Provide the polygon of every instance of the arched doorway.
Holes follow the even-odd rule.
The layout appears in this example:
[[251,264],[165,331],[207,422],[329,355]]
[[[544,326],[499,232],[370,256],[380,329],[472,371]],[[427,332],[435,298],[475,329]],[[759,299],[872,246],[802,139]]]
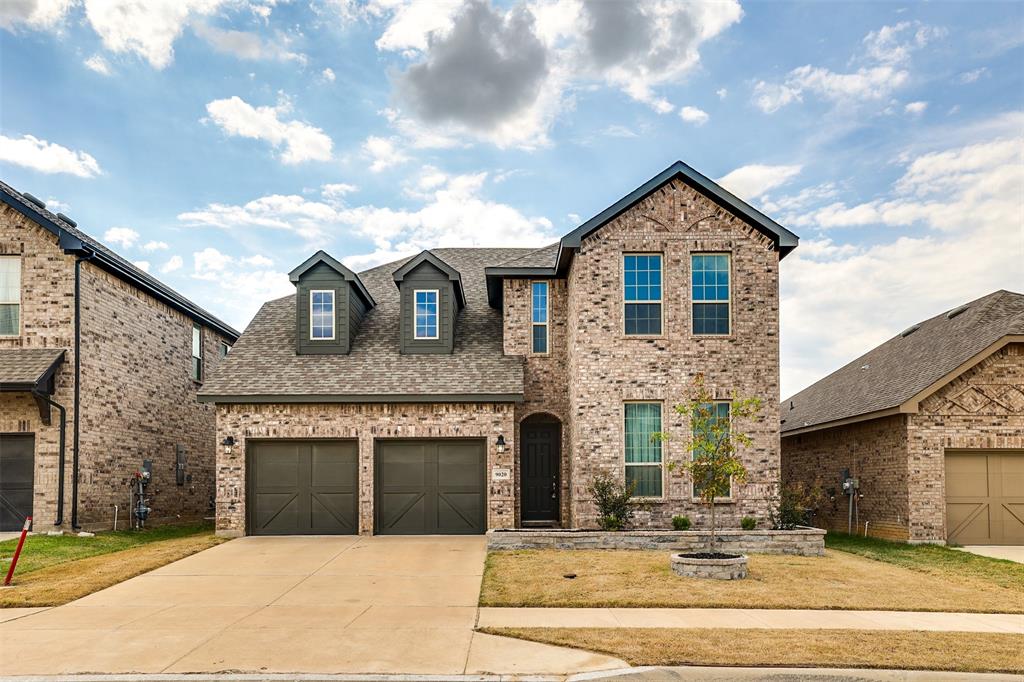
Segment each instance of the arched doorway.
[[555,416],[545,413],[538,413],[528,417],[520,423],[520,507],[521,520],[524,525],[558,524],[560,519],[560,493],[561,423]]

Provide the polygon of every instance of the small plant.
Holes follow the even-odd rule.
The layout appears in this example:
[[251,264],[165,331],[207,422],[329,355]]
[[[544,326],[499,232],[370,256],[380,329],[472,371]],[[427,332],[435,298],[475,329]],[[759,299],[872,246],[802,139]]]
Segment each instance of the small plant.
[[741,520],[740,524],[742,529],[748,531],[753,530],[757,527],[757,522],[755,518],[748,516],[744,516]]
[[691,522],[688,516],[676,515],[672,517],[672,526],[674,531],[685,531],[690,530]]
[[823,490],[820,485],[809,486],[802,482],[797,482],[779,487],[769,511],[772,528],[778,530],[790,530],[801,525],[811,525],[815,514],[823,503],[825,498]]
[[602,530],[611,531],[621,530],[627,526],[633,514],[634,506],[632,499],[635,489],[635,483],[625,485],[607,476],[602,475],[595,478],[589,489],[598,510],[598,523]]

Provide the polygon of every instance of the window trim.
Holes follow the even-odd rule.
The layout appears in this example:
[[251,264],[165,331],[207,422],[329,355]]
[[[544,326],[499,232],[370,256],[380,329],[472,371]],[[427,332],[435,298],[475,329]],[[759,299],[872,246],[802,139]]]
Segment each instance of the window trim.
[[0,334],[0,338],[19,338],[22,334],[24,321],[23,320],[23,304],[22,300],[23,288],[23,279],[22,275],[23,267],[23,258],[19,255],[0,254],[0,259],[9,259],[17,261],[18,267],[18,298],[17,302],[10,302],[0,301],[0,304],[9,305],[17,305],[18,309],[18,321],[17,330],[11,334]]
[[[731,503],[737,501],[734,494],[735,490],[733,477],[730,475],[729,489],[731,493],[727,496],[716,496],[715,500],[715,504],[724,503]],[[729,406],[727,414],[729,422],[729,431],[731,435],[733,427],[732,418],[732,401],[713,399],[710,404],[717,405],[724,404]],[[703,503],[702,498],[695,494],[695,482],[691,471],[689,485],[691,502]],[[690,462],[694,460],[694,452],[691,448],[690,453]],[[690,435],[692,441],[692,431]]]
[[[733,309],[732,303],[733,295],[733,273],[732,268],[733,260],[731,251],[691,251],[689,261],[690,324],[689,329],[691,337],[702,338],[727,338],[733,336],[734,325],[732,313]],[[723,334],[699,333],[694,332],[695,306],[699,304],[705,304],[724,303],[720,301],[695,301],[693,293],[693,256],[708,256],[706,255],[721,256],[727,257],[728,275],[728,298],[724,302],[727,306],[729,331]]]
[[[440,304],[440,289],[413,289],[412,313],[413,317],[412,321],[413,341],[435,341],[440,339],[441,327]],[[417,333],[417,293],[434,293],[435,295],[435,335],[431,336],[419,336]]]
[[[336,340],[337,332],[337,321],[336,294],[334,289],[311,289],[309,292],[309,340],[312,342],[331,342]],[[331,298],[331,308],[332,312],[331,319],[331,335],[328,337],[314,337],[313,331],[314,325],[313,304],[314,306],[314,294],[325,293],[330,294]]]
[[232,348],[232,346],[223,340],[219,342],[220,356],[222,358],[226,358],[229,354]]
[[[190,350],[190,377],[195,383],[203,383],[205,372],[205,356],[203,327],[194,321],[191,329],[190,342],[192,346]],[[198,342],[199,354],[195,355],[195,343],[197,330],[198,332]],[[198,359],[198,363],[194,362]]]
[[[550,338],[550,283],[546,280],[530,280],[530,331],[531,329],[530,340],[531,354],[538,356],[545,356],[551,353]],[[534,321],[534,293],[533,289],[536,284],[543,284],[545,288],[545,322],[539,323]],[[539,326],[544,326],[545,352],[537,352],[534,345],[534,329]]]
[[667,499],[666,490],[666,478],[665,474],[666,466],[665,443],[661,442],[661,455],[660,462],[654,463],[626,463],[626,406],[630,404],[649,404],[658,405],[661,424],[663,429],[665,416],[664,401],[660,400],[641,400],[623,400],[620,424],[622,425],[621,442],[623,448],[622,453],[622,466],[623,483],[627,483],[626,471],[628,467],[656,467],[660,468],[661,488],[661,496],[632,496],[631,500],[646,501],[663,501]]
[[[665,259],[663,251],[644,252],[640,251],[624,251],[620,260],[621,268],[621,287],[620,292],[622,304],[621,309],[621,324],[622,336],[627,339],[640,339],[663,338],[665,333]],[[658,301],[650,300],[627,301],[625,295],[626,285],[625,276],[626,272],[625,265],[625,259],[630,256],[658,256],[660,261],[661,283],[661,297]],[[628,304],[655,304],[659,304],[659,320],[661,332],[654,334],[631,334],[626,331],[626,309]]]

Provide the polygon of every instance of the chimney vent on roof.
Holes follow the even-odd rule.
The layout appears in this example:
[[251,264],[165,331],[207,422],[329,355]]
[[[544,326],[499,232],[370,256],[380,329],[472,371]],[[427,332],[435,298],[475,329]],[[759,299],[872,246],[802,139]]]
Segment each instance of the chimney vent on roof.
[[921,324],[916,324],[899,333],[902,338],[905,338],[910,335],[916,331],[920,329]]
[[72,219],[68,216],[63,213],[57,212],[57,217],[62,220],[66,223],[73,227],[77,227],[77,222]]
[[22,195],[25,199],[37,207],[41,209],[45,209],[46,205],[43,201],[31,194],[27,192],[23,192]]
[[966,311],[969,306],[965,305],[949,311],[946,315],[947,319],[952,319],[957,316]]

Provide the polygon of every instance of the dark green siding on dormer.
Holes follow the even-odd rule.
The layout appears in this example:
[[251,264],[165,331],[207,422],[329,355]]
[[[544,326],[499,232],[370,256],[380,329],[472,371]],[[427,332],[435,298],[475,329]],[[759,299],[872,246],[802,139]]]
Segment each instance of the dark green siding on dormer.
[[[340,274],[326,264],[320,263],[302,275],[296,286],[296,354],[348,354],[352,341],[366,313],[366,308],[358,296],[353,295],[350,283]],[[310,338],[310,291],[330,290],[335,292],[335,338],[331,340],[314,340]]]
[[[454,285],[447,275],[429,263],[424,263],[406,275],[400,285],[401,312],[400,333],[400,349],[403,354],[431,354],[452,353],[454,345],[454,331],[457,314]],[[414,339],[414,294],[415,290],[437,290],[439,294],[438,317],[438,339]]]

